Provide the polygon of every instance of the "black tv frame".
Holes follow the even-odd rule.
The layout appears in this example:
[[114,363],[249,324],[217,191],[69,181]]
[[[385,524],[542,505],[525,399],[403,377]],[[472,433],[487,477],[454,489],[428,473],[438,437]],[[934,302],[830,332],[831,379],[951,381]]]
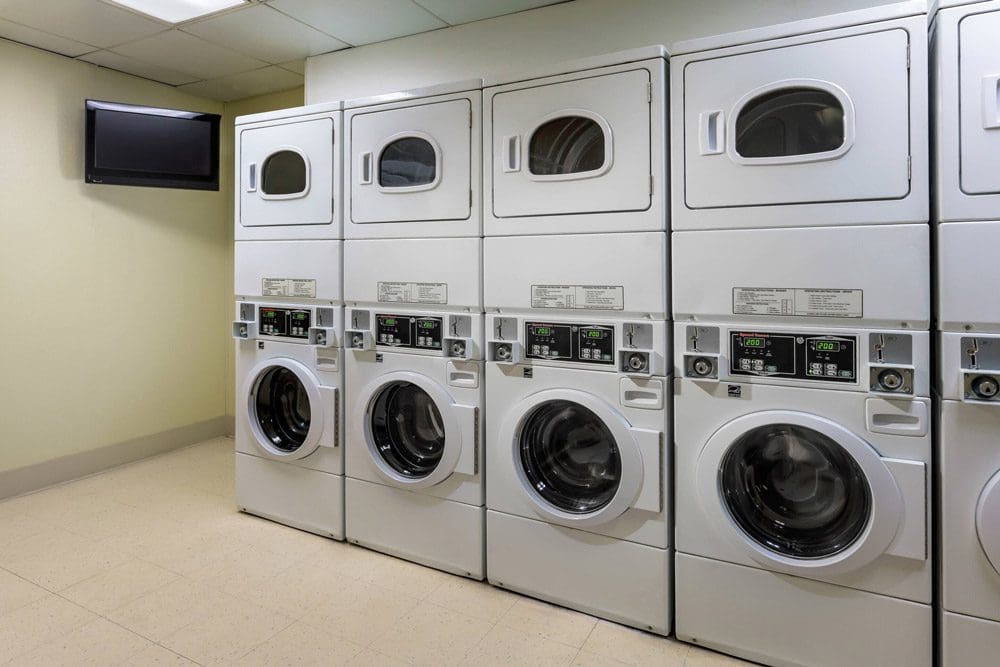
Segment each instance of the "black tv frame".
[[[221,116],[217,114],[143,106],[87,99],[85,104],[86,114],[85,182],[94,184],[121,185],[218,191],[220,176],[219,161]],[[95,165],[95,117],[98,110],[149,115],[158,115],[187,118],[193,120],[203,120],[211,123],[211,149],[212,170],[208,176],[191,176],[175,174],[143,172],[100,168]]]

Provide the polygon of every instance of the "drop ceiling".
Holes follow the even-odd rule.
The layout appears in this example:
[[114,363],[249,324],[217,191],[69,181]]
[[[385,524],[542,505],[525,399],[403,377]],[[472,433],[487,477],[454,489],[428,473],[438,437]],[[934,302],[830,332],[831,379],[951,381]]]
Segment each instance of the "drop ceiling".
[[304,59],[311,56],[530,9],[566,0],[249,0],[232,9],[175,25],[121,7],[108,0],[0,0],[0,37],[176,87],[202,97],[227,101],[295,88],[303,84]]

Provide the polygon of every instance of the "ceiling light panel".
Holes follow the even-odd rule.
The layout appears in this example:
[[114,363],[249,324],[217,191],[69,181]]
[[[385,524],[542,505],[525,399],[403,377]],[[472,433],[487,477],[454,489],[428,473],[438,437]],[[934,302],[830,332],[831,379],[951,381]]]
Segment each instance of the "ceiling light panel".
[[108,0],[111,2],[163,21],[173,24],[180,23],[235,7],[247,4],[245,0]]

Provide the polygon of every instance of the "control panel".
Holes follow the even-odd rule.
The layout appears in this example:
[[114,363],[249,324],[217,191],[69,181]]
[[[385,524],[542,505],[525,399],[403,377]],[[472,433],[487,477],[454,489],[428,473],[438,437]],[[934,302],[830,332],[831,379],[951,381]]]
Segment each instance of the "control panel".
[[528,358],[614,365],[615,361],[614,330],[613,326],[558,323],[525,322],[525,354]]
[[730,361],[730,374],[835,382],[857,382],[857,339],[853,336],[823,336],[787,333],[747,332],[731,332]]
[[274,307],[259,307],[259,318],[260,334],[264,335],[298,339],[308,339],[309,330],[312,325],[311,311],[302,309]]
[[425,317],[377,314],[376,345],[384,345],[396,347],[405,347],[419,349],[442,350],[442,317]]

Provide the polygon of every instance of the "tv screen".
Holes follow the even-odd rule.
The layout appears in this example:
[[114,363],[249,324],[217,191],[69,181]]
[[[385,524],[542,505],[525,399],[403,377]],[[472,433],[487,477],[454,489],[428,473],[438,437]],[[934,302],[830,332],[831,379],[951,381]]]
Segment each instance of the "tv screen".
[[85,181],[90,183],[212,190],[219,190],[219,141],[220,115],[213,114],[86,100],[86,152]]

